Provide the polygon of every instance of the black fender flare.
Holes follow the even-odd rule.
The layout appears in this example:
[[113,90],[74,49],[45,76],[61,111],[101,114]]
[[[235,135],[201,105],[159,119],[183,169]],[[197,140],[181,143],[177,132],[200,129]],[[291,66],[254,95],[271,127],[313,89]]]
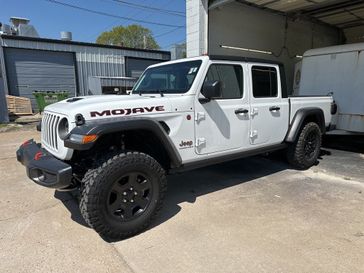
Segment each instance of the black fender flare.
[[326,130],[325,123],[324,113],[322,109],[314,107],[310,107],[308,108],[303,108],[298,110],[293,118],[293,119],[289,127],[287,134],[285,138],[285,142],[294,142],[297,138],[300,131],[307,117],[309,117],[314,116],[321,130],[322,134],[324,134]]
[[126,119],[110,120],[101,120],[97,122],[91,122],[74,128],[68,135],[64,141],[66,147],[71,148],[77,150],[88,150],[92,148],[97,141],[91,143],[83,144],[76,143],[71,141],[69,137],[73,134],[82,135],[97,135],[99,139],[99,137],[112,133],[135,130],[141,129],[151,131],[161,142],[166,150],[171,162],[171,167],[178,167],[182,164],[182,160],[176,148],[162,126],[159,122],[149,118],[129,118],[131,119],[124,118]]

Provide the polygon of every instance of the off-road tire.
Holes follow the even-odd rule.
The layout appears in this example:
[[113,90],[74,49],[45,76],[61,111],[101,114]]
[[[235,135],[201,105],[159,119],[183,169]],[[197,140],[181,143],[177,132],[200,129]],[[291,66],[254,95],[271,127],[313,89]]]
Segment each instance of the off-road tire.
[[[287,158],[289,163],[296,168],[302,170],[307,169],[316,164],[318,156],[319,156],[322,139],[321,132],[320,128],[317,123],[313,122],[309,122],[304,125],[296,141],[290,144],[289,145],[287,151]],[[309,156],[306,150],[308,145],[310,145],[310,139],[314,138],[314,143],[312,147],[312,152]]]
[[[97,162],[96,167],[87,171],[82,181],[81,196],[79,207],[82,215],[87,224],[100,234],[101,237],[109,241],[114,241],[124,239],[130,237],[139,233],[146,229],[154,219],[161,208],[167,187],[167,182],[164,170],[156,160],[146,154],[138,152],[124,152],[107,156]],[[108,204],[110,193],[120,177],[129,172],[137,172],[142,173],[149,179],[152,186],[152,193],[150,202],[143,212],[134,219],[128,221],[116,220],[114,215],[109,212]]]

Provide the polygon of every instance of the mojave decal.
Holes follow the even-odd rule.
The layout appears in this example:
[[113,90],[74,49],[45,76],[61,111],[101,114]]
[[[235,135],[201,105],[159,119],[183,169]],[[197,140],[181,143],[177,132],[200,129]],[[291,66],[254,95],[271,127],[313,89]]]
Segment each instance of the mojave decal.
[[96,111],[91,111],[90,114],[91,117],[95,117],[100,116],[98,117],[107,116],[121,116],[125,115],[125,116],[133,114],[142,113],[160,112],[165,111],[164,106],[151,106],[149,107],[145,107],[127,108],[123,108],[110,110]]

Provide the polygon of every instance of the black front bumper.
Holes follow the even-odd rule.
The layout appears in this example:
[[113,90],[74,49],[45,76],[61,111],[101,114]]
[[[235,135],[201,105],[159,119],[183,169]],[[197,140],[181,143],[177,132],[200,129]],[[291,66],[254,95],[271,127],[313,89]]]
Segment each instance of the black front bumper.
[[64,162],[56,158],[45,150],[41,148],[39,143],[38,145],[34,140],[29,140],[20,146],[16,153],[18,161],[22,163],[26,168],[27,173],[28,177],[36,183],[43,186],[51,188],[59,189],[63,189],[69,187],[72,181],[72,167]]

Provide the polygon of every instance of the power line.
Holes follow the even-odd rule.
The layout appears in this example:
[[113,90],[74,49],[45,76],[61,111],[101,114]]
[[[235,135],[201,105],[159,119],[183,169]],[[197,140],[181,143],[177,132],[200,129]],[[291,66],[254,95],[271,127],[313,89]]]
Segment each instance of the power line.
[[164,36],[173,32],[177,30],[181,29],[181,27],[177,27],[173,29],[166,32],[161,33],[157,35],[152,36],[155,38],[156,38]]
[[112,1],[121,4],[129,6],[135,8],[140,9],[147,10],[160,13],[172,15],[176,16],[185,17],[185,14],[182,12],[173,10],[158,8],[155,7],[138,4],[132,3],[126,1],[120,0],[110,0]]
[[165,49],[167,49],[171,46],[175,44],[179,44],[184,42],[187,40],[185,39],[181,39],[183,40],[176,41],[160,48]]
[[[95,38],[95,37],[100,35],[102,33],[106,31],[109,31],[111,27],[116,25],[116,24],[122,20],[118,19],[115,21],[113,21],[113,23],[107,25],[107,27],[105,27],[100,30],[96,33],[95,33],[91,36],[88,37],[90,38]],[[128,15],[132,17],[133,17],[138,14],[138,12],[133,12],[135,13]],[[124,22],[124,24],[128,22],[129,21],[123,20]],[[107,0],[103,0],[101,1],[105,1]],[[147,0],[143,0],[143,2],[145,1]],[[146,19],[145,17],[144,19]]]
[[120,20],[117,20],[112,23],[107,25],[107,27],[105,27],[100,30],[96,33],[92,34],[92,37],[91,35],[87,37],[87,39],[90,38],[96,38],[94,37],[98,36],[105,31],[109,30],[112,26],[116,25]]
[[172,4],[175,0],[170,0],[163,5],[165,7],[167,7]]
[[153,25],[164,26],[168,27],[172,27],[176,28],[177,27],[181,28],[185,26],[183,26],[167,24],[162,23],[154,22],[126,17],[108,13],[94,10],[66,3],[57,1],[55,0],[44,0],[51,3],[60,5],[91,13],[120,19],[124,20],[128,20],[140,23],[148,24]]

